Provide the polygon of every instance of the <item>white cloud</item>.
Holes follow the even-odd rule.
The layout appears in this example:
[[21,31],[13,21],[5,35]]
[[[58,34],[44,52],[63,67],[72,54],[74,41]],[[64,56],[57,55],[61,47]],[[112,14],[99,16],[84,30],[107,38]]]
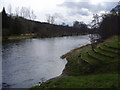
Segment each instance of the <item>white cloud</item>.
[[57,17],[55,22],[57,23],[61,23],[64,22],[70,24],[74,21],[76,20],[81,21],[83,21],[87,23],[90,22],[93,13],[100,13],[106,11],[104,10],[108,11],[116,5],[115,3],[102,3],[105,2],[117,2],[120,0],[0,0],[0,10],[2,10],[2,8],[4,5],[6,9],[11,3],[12,9],[13,13],[14,12],[16,7],[20,7],[21,8],[22,6],[29,7],[34,10],[35,13],[37,17],[37,19],[35,20],[39,21],[44,22],[46,21],[46,14],[55,15]]

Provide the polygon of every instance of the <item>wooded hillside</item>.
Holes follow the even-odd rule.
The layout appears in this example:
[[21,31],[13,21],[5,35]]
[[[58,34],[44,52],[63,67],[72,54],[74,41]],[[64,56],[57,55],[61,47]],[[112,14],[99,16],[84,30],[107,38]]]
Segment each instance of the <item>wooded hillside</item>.
[[7,14],[4,8],[3,7],[2,16],[2,27],[3,37],[6,36],[16,35],[25,34],[30,34],[32,33],[37,34],[38,37],[52,37],[57,36],[72,35],[78,35],[84,33],[85,33],[88,28],[86,27],[87,28],[83,28],[69,27],[67,24],[66,26],[60,25],[51,24],[42,22],[35,21],[26,19],[22,17],[16,16],[12,16]]

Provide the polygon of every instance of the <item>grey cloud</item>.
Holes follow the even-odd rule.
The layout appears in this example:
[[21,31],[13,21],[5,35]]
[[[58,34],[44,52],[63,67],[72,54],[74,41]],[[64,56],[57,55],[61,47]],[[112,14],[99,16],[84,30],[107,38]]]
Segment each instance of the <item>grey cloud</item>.
[[76,14],[84,16],[89,16],[92,12],[91,13],[88,9],[82,8],[80,9],[76,9],[72,11],[71,10],[68,14],[71,16],[78,15]]
[[[90,12],[97,13],[101,11],[109,11],[117,5],[117,2],[105,2],[95,5],[94,5],[89,2],[65,2],[60,5],[57,5],[61,7],[67,7],[65,8],[71,9],[71,13],[73,10],[73,13],[75,9],[81,10],[79,9],[84,8],[85,8],[89,10]],[[86,14],[84,15],[89,15],[87,14],[83,13],[83,15]],[[76,14],[78,12],[79,13],[77,10]]]
[[89,12],[85,11],[78,11],[79,14],[85,16],[89,16],[91,14]]
[[60,13],[54,13],[53,16],[55,16],[57,18],[64,18],[62,14]]
[[60,13],[54,13],[53,16],[57,18],[56,19],[62,20],[63,21],[67,21],[67,19]]

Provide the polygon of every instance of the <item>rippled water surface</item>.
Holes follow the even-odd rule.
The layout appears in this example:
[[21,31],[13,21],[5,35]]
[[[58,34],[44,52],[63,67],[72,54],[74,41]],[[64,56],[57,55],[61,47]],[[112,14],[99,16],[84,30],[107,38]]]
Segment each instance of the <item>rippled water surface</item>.
[[75,48],[85,45],[89,43],[90,43],[89,39],[87,35],[82,35],[84,36],[79,36],[61,37],[54,38],[38,39],[30,39],[15,41],[5,42],[3,43],[2,56],[2,75],[3,87],[16,88],[29,88],[37,84],[39,83],[37,82],[45,81],[49,79],[60,75],[65,67],[65,64],[68,62],[65,60],[60,59],[60,56]]

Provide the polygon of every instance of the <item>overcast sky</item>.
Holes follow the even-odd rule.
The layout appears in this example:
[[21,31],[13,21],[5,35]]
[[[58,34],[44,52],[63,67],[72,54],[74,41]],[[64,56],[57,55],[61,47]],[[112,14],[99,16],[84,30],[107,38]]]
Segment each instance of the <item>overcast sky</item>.
[[97,13],[101,14],[100,13],[108,12],[109,11],[116,6],[119,0],[0,0],[0,12],[4,6],[6,8],[6,12],[8,12],[8,8],[11,4],[12,9],[12,13],[14,13],[16,8],[19,7],[19,8],[24,7],[30,8],[30,9],[34,10],[35,15],[37,16],[36,19],[37,21],[46,22],[46,16],[49,14],[56,17],[55,22],[57,24],[62,24],[60,23],[65,22],[67,24],[72,25],[73,21],[77,20],[78,21],[82,21],[86,23],[90,23],[90,22],[92,19],[93,14]]

